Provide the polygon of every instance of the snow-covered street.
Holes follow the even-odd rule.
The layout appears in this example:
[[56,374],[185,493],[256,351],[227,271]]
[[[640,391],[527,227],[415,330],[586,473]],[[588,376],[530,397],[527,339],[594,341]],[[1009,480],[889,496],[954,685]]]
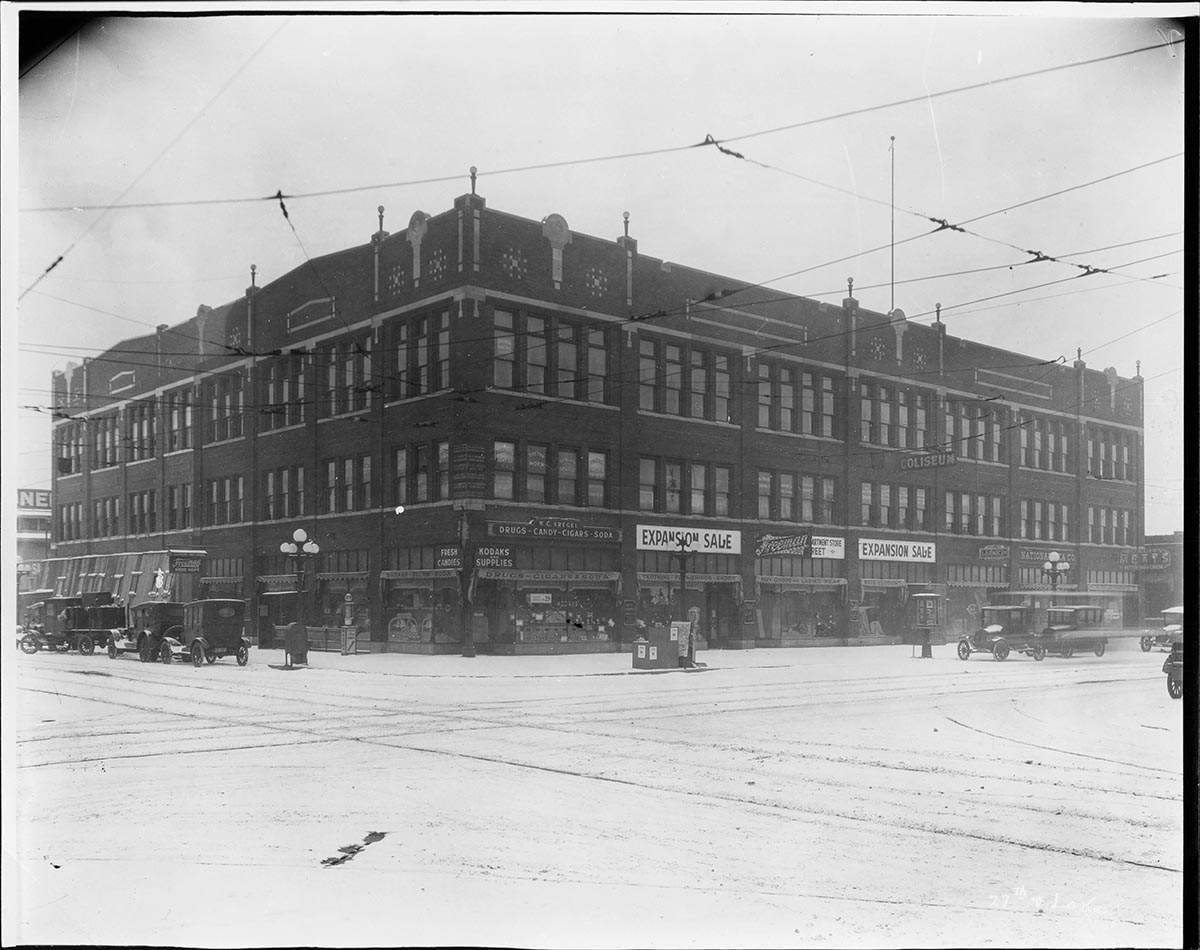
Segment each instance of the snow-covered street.
[[1160,653],[1145,654],[1126,639],[1101,656],[958,660],[950,643],[922,661],[906,646],[701,653],[705,671],[632,672],[629,654],[556,657],[437,657],[310,654],[309,668],[284,671],[281,651],[253,650],[249,667],[143,664],[129,656],[9,655],[7,715],[17,752],[7,765],[4,940],[43,943],[214,945],[782,946],[1171,946],[1180,940],[1182,888],[1182,704],[1167,697]]

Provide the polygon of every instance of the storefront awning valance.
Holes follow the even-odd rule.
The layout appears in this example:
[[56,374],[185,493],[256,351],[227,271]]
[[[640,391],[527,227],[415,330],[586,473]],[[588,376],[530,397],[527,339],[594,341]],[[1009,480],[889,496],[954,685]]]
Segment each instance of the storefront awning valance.
[[[701,573],[686,572],[686,581],[703,584],[708,583],[722,583],[741,584],[741,574]],[[637,572],[637,578],[639,582],[645,582],[667,584],[678,581],[680,572]]]
[[1129,584],[1093,584],[1088,584],[1088,590],[1092,592],[1109,593],[1135,593],[1139,591],[1137,585]]
[[281,574],[279,575],[262,575],[257,578],[262,594],[272,594],[295,593],[296,589],[296,574]]
[[460,571],[453,568],[443,568],[439,569],[385,570],[380,572],[380,580],[400,582],[407,581],[419,581],[443,579],[457,579],[460,575]]
[[904,579],[892,578],[861,578],[861,584],[864,589],[888,589],[903,588],[908,586],[908,582]]
[[572,587],[602,586],[606,587],[620,582],[620,572],[555,571],[502,568],[479,568],[478,575],[479,579],[508,580],[530,585],[545,584],[567,584]]
[[996,589],[1008,589],[1011,585],[1007,582],[1000,582],[969,580],[952,580],[945,582],[947,587],[977,589],[985,590]]
[[802,577],[771,575],[762,575],[757,578],[757,583],[760,588],[775,589],[795,589],[802,590],[819,587],[832,588],[845,586],[847,582],[846,578],[832,577]]
[[243,581],[243,577],[225,577],[213,576],[211,577],[200,577],[200,584],[212,587],[231,587],[240,586]]
[[349,581],[354,580],[366,582],[368,576],[368,572],[319,572],[316,576],[318,581],[346,580]]

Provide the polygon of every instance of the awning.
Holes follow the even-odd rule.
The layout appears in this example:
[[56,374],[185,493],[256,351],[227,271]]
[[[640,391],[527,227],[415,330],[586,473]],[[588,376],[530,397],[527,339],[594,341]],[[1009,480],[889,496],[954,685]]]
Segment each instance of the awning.
[[1131,584],[1097,584],[1089,583],[1087,588],[1089,592],[1112,593],[1136,593],[1139,589],[1137,585]]
[[231,587],[240,586],[243,582],[243,577],[201,577],[199,580],[200,584],[211,587]]
[[529,586],[539,585],[544,586],[566,585],[576,588],[594,586],[607,587],[620,582],[620,572],[559,571],[503,568],[480,568],[477,572],[479,579],[508,580]]
[[1007,589],[1011,586],[1009,582],[975,581],[961,580],[953,580],[945,582],[946,587],[977,589]]
[[281,574],[279,575],[263,575],[258,577],[257,581],[260,586],[260,594],[267,595],[296,593],[296,584],[297,578],[296,574]]
[[402,581],[407,580],[443,579],[452,579],[460,577],[461,572],[457,569],[451,568],[442,568],[438,569],[390,570],[380,571],[380,580]]
[[[741,584],[741,574],[695,573],[688,571],[686,575],[686,580],[704,584],[709,583],[724,583]],[[637,578],[639,582],[645,581],[666,584],[678,581],[680,574],[676,572],[637,572]]]
[[894,578],[861,578],[861,584],[863,589],[890,589],[903,588],[908,586],[908,581],[904,579]]
[[360,580],[365,582],[368,577],[368,572],[319,572],[316,576],[317,581],[344,580]]
[[760,588],[795,590],[810,590],[814,588],[837,588],[847,585],[847,579],[838,577],[802,577],[771,575],[761,575],[756,580]]

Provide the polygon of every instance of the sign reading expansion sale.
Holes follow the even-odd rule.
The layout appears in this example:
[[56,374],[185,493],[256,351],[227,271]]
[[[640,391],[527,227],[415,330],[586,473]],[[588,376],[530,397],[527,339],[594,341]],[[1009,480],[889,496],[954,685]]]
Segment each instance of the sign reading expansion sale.
[[681,550],[681,540],[689,552],[737,554],[741,554],[741,532],[736,530],[699,529],[649,525],[637,525],[636,549],[641,550],[652,550],[677,552]]
[[920,542],[862,538],[859,542],[859,560],[907,561],[932,563],[936,561],[936,545],[932,542]]

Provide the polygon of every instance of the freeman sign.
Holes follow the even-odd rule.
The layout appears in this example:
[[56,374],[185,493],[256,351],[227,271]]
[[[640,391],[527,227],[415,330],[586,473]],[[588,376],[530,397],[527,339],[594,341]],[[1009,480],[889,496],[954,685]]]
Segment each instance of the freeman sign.
[[958,464],[956,453],[943,451],[918,454],[904,455],[900,457],[899,467],[901,471],[932,468]]
[[844,539],[805,534],[793,535],[760,535],[756,545],[756,557],[765,557],[786,555],[825,559],[844,559]]
[[681,541],[689,552],[737,554],[741,554],[741,531],[733,530],[698,529],[648,525],[637,525],[636,549],[679,552],[681,548]]
[[859,560],[907,561],[933,563],[936,559],[936,544],[931,542],[900,541],[864,538],[859,540]]

